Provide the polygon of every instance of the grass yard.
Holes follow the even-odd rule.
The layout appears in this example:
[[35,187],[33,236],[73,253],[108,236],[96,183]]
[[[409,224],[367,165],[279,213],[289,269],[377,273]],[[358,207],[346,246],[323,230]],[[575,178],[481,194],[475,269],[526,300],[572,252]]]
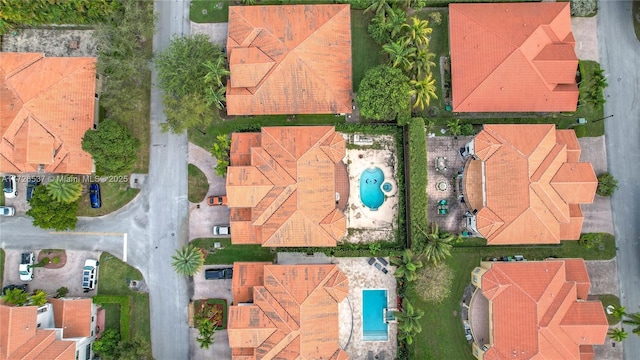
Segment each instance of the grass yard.
[[188,132],[189,141],[205,149],[210,149],[218,134],[229,134],[236,131],[258,131],[263,126],[283,126],[306,125],[334,125],[340,123],[345,123],[345,118],[341,116],[337,117],[332,114],[319,114],[317,115],[276,115],[254,116],[239,116],[232,119],[215,121],[203,131],[196,129],[190,129]]
[[127,295],[132,297],[131,314],[130,333],[132,337],[139,336],[150,343],[150,328],[149,295],[146,293],[140,293],[129,289],[128,280],[141,280],[142,276],[139,271],[123,262],[109,253],[105,252],[100,256],[100,280],[98,283],[98,295]]
[[[439,99],[431,99],[431,106],[435,106],[439,108],[442,115],[444,113],[445,106],[442,81],[440,62],[440,58],[443,56],[449,56],[449,47],[448,10],[419,10],[415,15],[420,19],[429,21],[429,25],[433,30],[429,42],[429,51],[435,54],[435,58],[433,60],[436,65],[432,70],[433,76],[436,80],[436,94]],[[441,23],[437,24],[433,22],[429,15],[435,12],[440,13],[441,17]],[[429,108],[425,108],[423,116],[428,117],[426,112]]]
[[0,249],[0,285],[4,284],[3,283],[4,266],[5,258],[5,253],[3,249]]
[[618,309],[621,306],[619,298],[617,296],[608,294],[609,295],[598,295],[597,298],[601,301],[605,311],[609,325],[614,325],[620,322],[620,319],[613,315],[606,312],[607,306],[611,305]]
[[[475,0],[428,0],[426,4],[427,7],[444,7],[448,6],[449,3],[469,3],[478,2]],[[484,1],[487,2],[491,3],[514,2],[529,2],[532,0],[487,0],[489,1]]]
[[140,189],[133,189],[129,187],[129,182],[104,182],[100,183],[102,208],[95,209],[91,208],[90,203],[88,189],[88,184],[85,184],[85,191],[80,200],[78,208],[78,216],[100,216],[108,214],[119,209],[131,201],[138,193]]
[[104,309],[105,313],[105,321],[104,330],[111,329],[115,330],[119,332],[120,330],[120,305],[113,303],[106,303],[99,305]]
[[0,193],[0,206],[4,206],[5,204],[5,198],[4,191],[3,191],[1,192]]
[[192,164],[188,164],[188,200],[193,203],[198,203],[203,201],[209,189],[208,181],[205,174],[196,165]]
[[269,248],[265,248],[258,245],[232,245],[230,239],[226,238],[205,238],[201,239],[198,239],[191,242],[194,246],[207,250],[214,249],[214,242],[220,242],[224,248],[208,254],[205,259],[205,265],[224,264],[232,264],[237,261],[273,261],[275,255],[271,252]]
[[[140,101],[142,101],[137,109],[136,117],[127,122],[121,120],[121,124],[127,126],[131,132],[133,137],[139,139],[141,145],[137,153],[137,160],[132,169],[132,173],[148,173],[149,169],[150,128],[150,90],[145,92]],[[147,79],[147,83],[151,84],[151,73],[149,70],[145,75]],[[151,46],[150,41],[148,46]]]
[[367,70],[383,63],[383,56],[381,52],[381,47],[372,39],[367,30],[369,23],[373,16],[371,13],[363,14],[363,10],[351,10],[352,53],[352,67],[353,91],[357,93],[359,85]]
[[233,4],[233,0],[192,0],[190,4],[190,15],[189,13],[190,20],[196,23],[222,23],[228,21],[228,7]]

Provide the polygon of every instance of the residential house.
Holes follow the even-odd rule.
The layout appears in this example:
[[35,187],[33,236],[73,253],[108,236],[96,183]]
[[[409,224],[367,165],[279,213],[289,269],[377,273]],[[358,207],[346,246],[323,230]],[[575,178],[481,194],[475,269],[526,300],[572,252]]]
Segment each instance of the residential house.
[[94,127],[96,88],[96,58],[58,57],[46,57],[41,53],[16,53],[0,52],[0,152],[0,172],[17,173],[43,172],[56,173],[90,174],[93,168],[92,156],[81,149],[81,141],[86,131]]
[[489,245],[534,244],[547,244],[558,243],[562,240],[574,240],[579,239],[584,218],[580,205],[593,203],[598,182],[591,163],[579,162],[581,149],[573,129],[557,130],[553,124],[537,124],[532,125],[485,125],[482,131],[465,146],[465,153],[470,156],[465,165],[462,182],[464,200],[469,209],[466,215],[466,227],[477,235],[484,237]]
[[231,138],[230,165],[227,170],[226,185],[228,204],[230,211],[231,241],[235,244],[260,244],[266,247],[333,247],[346,233],[346,219],[344,212],[349,194],[349,182],[346,165],[342,160],[346,153],[345,139],[330,126],[299,126],[295,127],[263,127],[260,133],[234,133]]
[[79,299],[64,298],[60,299],[49,299],[49,303],[41,307],[31,306],[8,306],[0,303],[0,360],[36,359],[43,360],[88,360],[93,358],[93,353],[91,348],[96,332],[96,308],[91,299]]
[[594,358],[593,345],[604,345],[609,327],[602,303],[598,301],[588,301],[587,297],[590,289],[590,281],[584,261],[580,259],[554,259],[550,261],[502,262],[484,262],[472,272],[472,282],[477,288],[471,300],[468,326],[473,337],[473,353],[478,359],[485,360],[512,359],[524,360],[529,359],[563,359],[590,360]]
[[576,78],[578,59],[574,50],[576,42],[571,29],[570,6],[568,2],[531,3],[449,4],[449,29],[451,62],[452,104],[453,112],[555,112],[576,111],[579,93]]
[[328,5],[244,6],[229,6],[227,49],[230,71],[226,95],[228,115],[305,114],[344,114],[352,112],[352,73],[350,8],[348,4]]
[[228,322],[227,328],[233,360],[250,360],[271,358],[284,359],[310,359],[345,360],[349,357],[339,344],[339,328],[338,305],[349,293],[349,283],[347,277],[334,264],[316,265],[274,265],[267,263],[235,263],[232,282],[233,301],[234,305],[229,307]]

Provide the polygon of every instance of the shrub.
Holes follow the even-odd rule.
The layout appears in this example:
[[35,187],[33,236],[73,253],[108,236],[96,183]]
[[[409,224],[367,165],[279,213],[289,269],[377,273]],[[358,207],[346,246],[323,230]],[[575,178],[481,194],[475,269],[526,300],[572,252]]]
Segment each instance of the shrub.
[[140,141],[136,138],[132,136],[131,131],[126,127],[114,121],[106,119],[100,122],[97,130],[89,129],[86,131],[82,140],[82,149],[91,154],[95,163],[97,175],[110,175],[125,174],[131,171],[137,159],[137,152],[141,145]]
[[574,127],[574,130],[577,138],[581,138],[586,136],[587,134],[587,129],[585,125],[579,125]]
[[410,233],[410,239],[416,239],[422,236],[422,229],[428,229],[426,209],[427,209],[427,197],[426,193],[427,181],[427,170],[426,135],[424,118],[415,118],[410,123],[408,129],[409,157],[409,194],[408,201],[410,201],[410,222],[411,226]]
[[45,265],[49,264],[52,261],[47,257],[43,258],[40,262],[40,264]]
[[64,297],[68,294],[69,290],[67,287],[61,287],[56,290],[56,294],[55,297],[58,298]]
[[94,352],[99,355],[104,354],[113,354],[118,346],[121,339],[120,333],[114,329],[107,329],[102,333],[101,337],[94,342],[93,347]]
[[598,176],[598,181],[597,194],[603,196],[611,196],[615,191],[618,187],[618,183],[616,179],[612,175],[608,173],[604,173]]
[[602,241],[598,233],[584,233],[586,234],[581,234],[581,235],[578,241],[580,245],[586,248],[586,249],[590,249],[602,243]]
[[441,24],[442,20],[442,16],[440,12],[432,12],[428,14],[429,17],[431,22],[437,25]]
[[364,118],[378,120],[396,120],[400,113],[405,113],[410,110],[410,89],[408,77],[399,69],[384,65],[380,65],[368,70],[360,84],[357,96],[357,101],[360,107],[361,114]]
[[112,303],[120,305],[120,334],[123,341],[130,340],[130,327],[131,297],[123,295],[122,296],[112,295],[99,295],[93,297],[93,303],[100,304]]
[[453,278],[453,270],[445,264],[441,264],[437,265],[429,265],[424,267],[418,271],[416,286],[416,290],[418,294],[424,301],[438,303],[445,299],[450,295],[451,289],[451,285]]
[[456,120],[447,120],[447,126],[449,130],[453,136],[457,136],[462,134],[462,126],[459,119],[454,119]]
[[571,0],[571,16],[582,17],[592,16],[596,14],[597,10],[597,0]]
[[56,257],[53,257],[52,262],[54,264],[59,264],[60,262],[60,258],[58,256],[54,256]]
[[474,135],[474,129],[472,124],[463,124],[461,128],[461,135],[466,136],[470,136]]

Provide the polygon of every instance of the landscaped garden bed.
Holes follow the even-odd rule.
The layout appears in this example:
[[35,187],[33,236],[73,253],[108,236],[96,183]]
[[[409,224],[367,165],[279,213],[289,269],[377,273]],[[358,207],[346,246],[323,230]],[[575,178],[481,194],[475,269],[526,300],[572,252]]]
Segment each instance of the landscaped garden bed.
[[226,329],[227,319],[227,305],[226,300],[222,299],[203,299],[201,300],[195,300],[193,304],[195,317],[202,316],[202,314],[207,314],[209,317],[209,319],[217,329]]
[[37,264],[43,264],[43,267],[49,269],[56,269],[61,268],[65,265],[67,260],[67,256],[65,251],[60,249],[44,249],[39,252],[37,259]]

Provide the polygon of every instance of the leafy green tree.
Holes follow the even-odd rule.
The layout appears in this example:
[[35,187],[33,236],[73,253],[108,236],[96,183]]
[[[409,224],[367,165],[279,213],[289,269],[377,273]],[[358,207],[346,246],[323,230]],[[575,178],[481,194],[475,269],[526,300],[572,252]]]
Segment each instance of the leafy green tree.
[[411,23],[407,24],[404,24],[403,28],[406,32],[407,39],[418,46],[428,46],[429,42],[429,35],[432,33],[433,29],[429,27],[429,23],[428,20],[422,20],[414,16],[411,19]]
[[622,321],[625,325],[626,324],[634,326],[634,329],[631,331],[635,334],[640,336],[640,313],[633,313],[631,314],[626,314],[625,316],[626,318]]
[[628,337],[628,333],[623,329],[614,328],[610,330],[609,330],[608,334],[611,339],[615,341],[620,342],[622,341]]
[[369,6],[364,11],[364,13],[370,12],[370,11],[375,13],[376,15],[380,15],[385,13],[386,12],[391,10],[391,6],[389,5],[388,0],[372,0]]
[[401,9],[393,8],[387,12],[375,16],[370,22],[367,29],[373,40],[380,45],[385,44],[397,39],[402,32],[406,19],[406,13]]
[[409,45],[408,43],[400,41],[396,41],[389,43],[382,46],[382,51],[388,55],[389,59],[389,63],[392,67],[401,69],[407,71],[411,68],[413,64],[412,60],[415,56],[416,48]]
[[397,268],[394,274],[397,278],[405,277],[407,282],[411,282],[417,279],[417,270],[423,267],[422,263],[417,256],[416,257],[410,249],[405,249],[400,257],[391,257],[390,259],[392,264],[398,267]]
[[231,73],[226,68],[225,61],[224,57],[218,57],[214,60],[208,60],[203,64],[207,70],[207,72],[204,78],[205,83],[212,84],[217,87],[222,87],[224,82],[222,81]]
[[612,196],[615,191],[618,187],[618,182],[610,173],[604,173],[600,175],[599,174],[598,179],[597,194],[603,196]]
[[399,336],[401,340],[406,340],[408,345],[412,345],[414,336],[422,332],[422,328],[419,321],[424,315],[424,311],[418,309],[414,309],[413,305],[405,298],[402,302],[403,311],[394,313],[398,323]]
[[[101,360],[153,360],[150,343],[139,337],[135,337],[133,340],[116,342],[116,346],[112,346],[114,341],[111,339],[110,349],[106,350],[102,350],[99,346],[100,351],[96,351],[94,342],[94,351],[99,354]],[[102,340],[102,336],[101,338],[95,342]]]
[[140,146],[140,141],[132,136],[128,128],[112,120],[103,120],[99,125],[97,130],[88,129],[82,140],[82,149],[90,153],[96,165],[96,174],[101,175],[107,174],[112,175],[126,174],[131,171],[137,159],[137,152]]
[[447,121],[447,126],[452,135],[457,136],[462,134],[462,126],[459,119],[453,119]]
[[16,306],[22,306],[28,303],[28,294],[21,289],[17,288],[13,288],[15,289],[8,290],[4,293],[6,294],[2,296],[2,299],[6,304]]
[[50,182],[46,185],[46,189],[49,195],[53,200],[64,203],[71,203],[76,201],[82,196],[82,185],[75,176],[57,176],[54,180]]
[[418,48],[413,59],[412,64],[410,71],[411,77],[414,79],[418,79],[423,77],[428,74],[431,74],[431,68],[436,65],[433,61],[435,54],[428,51],[427,47],[418,47]]
[[77,219],[78,201],[67,203],[59,202],[50,196],[44,185],[38,185],[34,191],[32,199],[30,201],[30,208],[25,214],[33,218],[33,225],[46,229],[52,229],[60,231],[71,229],[75,229]]
[[182,133],[187,130],[193,128],[206,128],[210,124],[212,120],[218,118],[215,110],[211,107],[206,98],[201,95],[196,93],[192,93],[180,98],[175,97],[167,94],[163,97],[163,101],[167,122],[161,124],[161,129],[165,132],[170,131],[177,134]]
[[208,106],[214,105],[220,110],[224,109],[224,104],[226,101],[226,87],[220,87],[216,89],[213,87],[207,88],[207,93],[206,102]]
[[428,76],[420,80],[410,80],[410,84],[412,88],[410,91],[411,96],[415,97],[415,101],[413,107],[418,107],[422,110],[427,106],[429,106],[431,99],[437,99],[436,90],[435,79],[432,78],[432,73],[428,73]]
[[106,329],[102,334],[100,338],[95,340],[93,346],[93,351],[101,357],[105,356],[109,356],[109,354],[115,354],[117,350],[121,337],[119,332],[114,329]]
[[230,151],[231,139],[229,135],[225,134],[218,134],[216,140],[212,145],[211,152],[212,156],[216,158],[217,162],[215,169],[218,176],[225,176],[229,165],[230,157]]
[[357,99],[363,117],[376,120],[395,120],[400,112],[410,110],[410,91],[409,80],[407,76],[403,74],[401,70],[385,65],[380,65],[368,70],[360,84]]
[[45,305],[47,302],[47,295],[44,291],[40,290],[36,290],[33,295],[30,296],[29,301],[31,305],[37,306],[39,307]]
[[614,307],[612,311],[612,315],[618,319],[622,320],[621,319],[626,315],[626,308],[622,306],[616,306],[618,307]]
[[204,263],[204,257],[200,249],[192,245],[188,245],[176,250],[176,253],[172,257],[173,260],[172,265],[174,269],[178,274],[186,276],[191,276],[198,272]]

